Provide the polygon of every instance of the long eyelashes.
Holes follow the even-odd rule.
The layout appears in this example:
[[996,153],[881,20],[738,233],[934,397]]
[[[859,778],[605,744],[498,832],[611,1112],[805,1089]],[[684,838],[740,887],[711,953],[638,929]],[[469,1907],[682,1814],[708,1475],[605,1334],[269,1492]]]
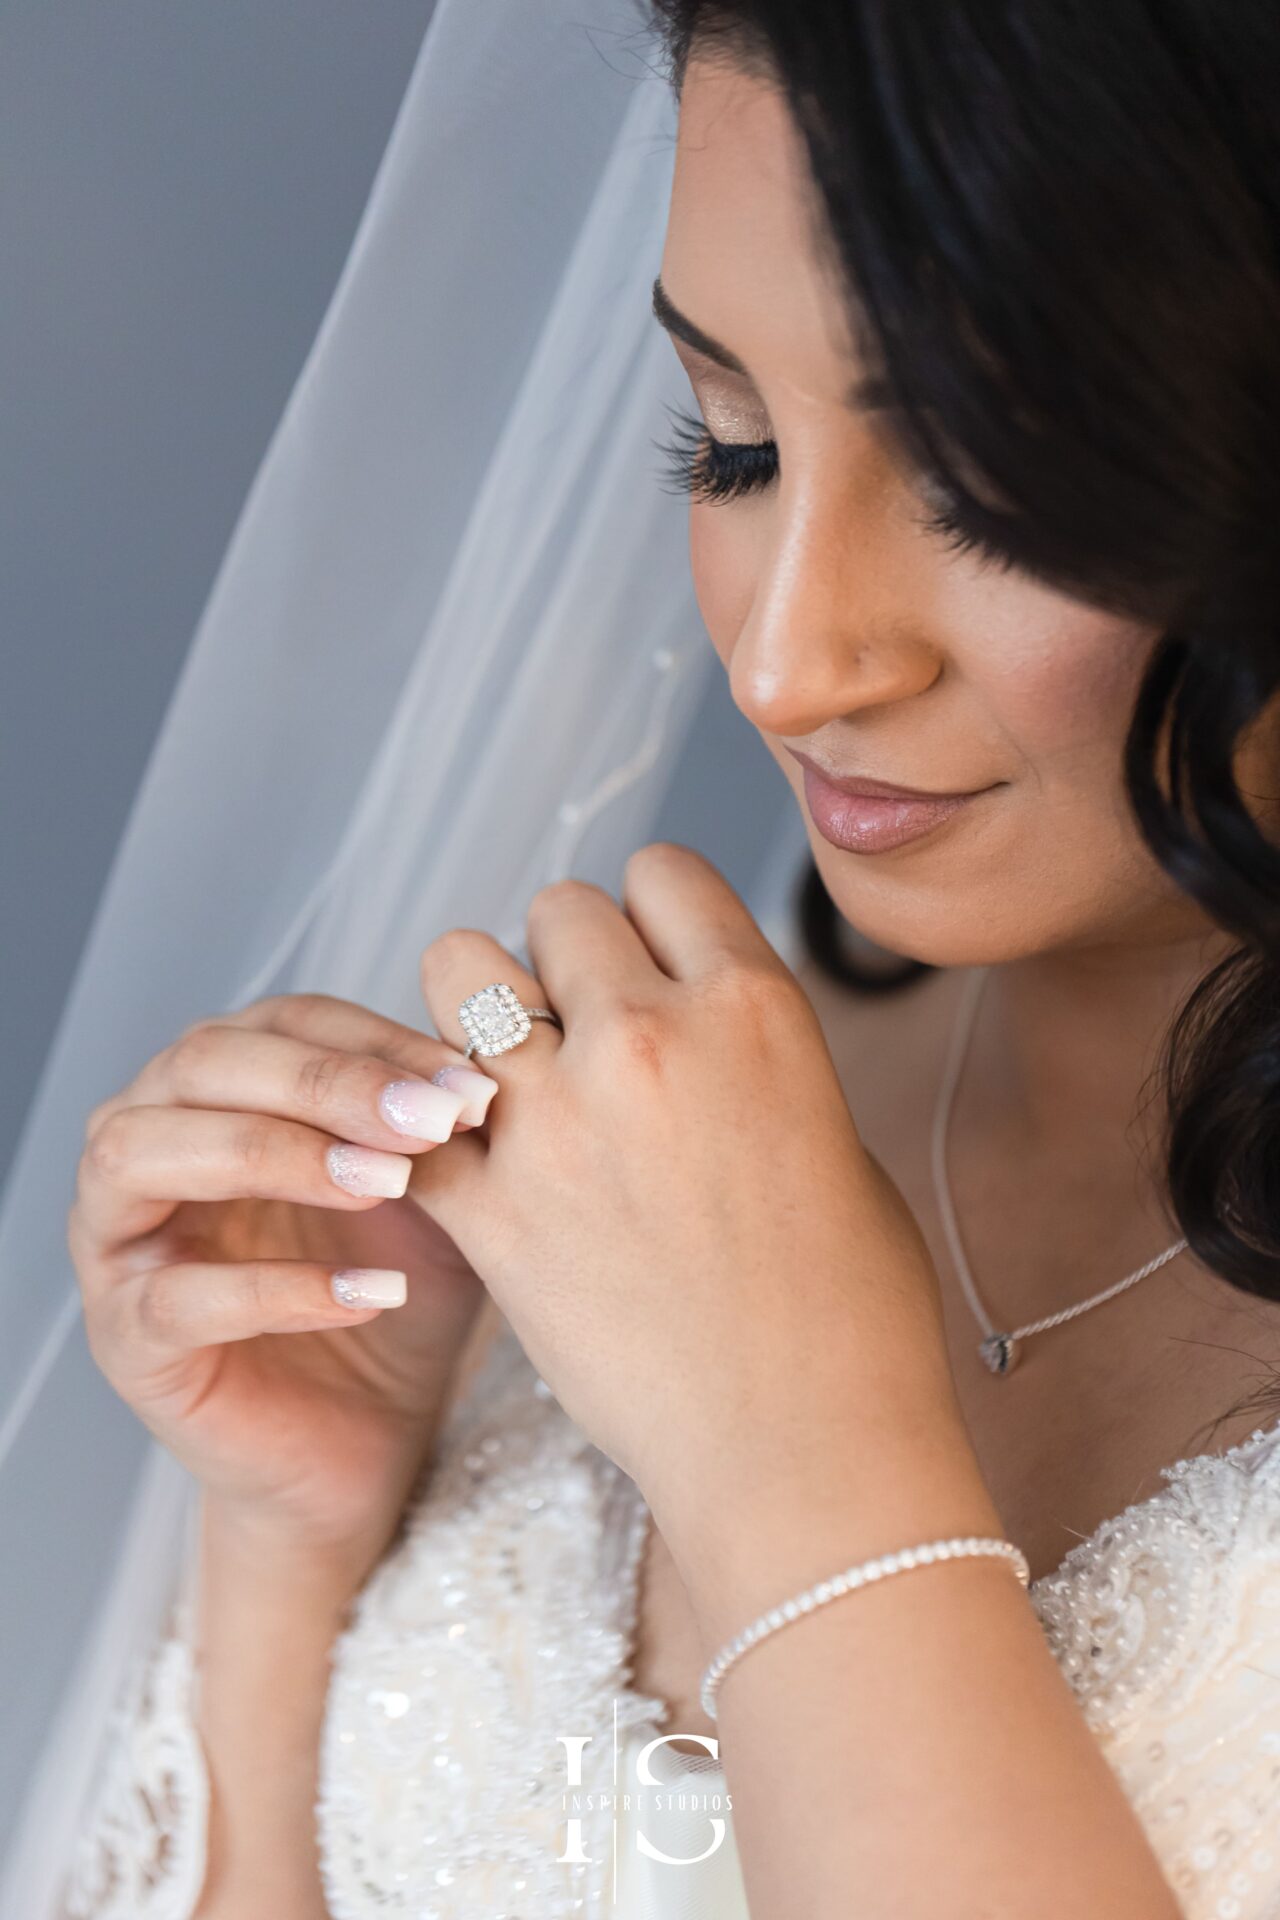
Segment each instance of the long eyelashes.
[[666,408],[673,424],[672,439],[655,444],[667,461],[665,475],[676,487],[699,501],[721,501],[745,495],[769,485],[779,472],[776,442],[771,440],[754,443],[725,443],[714,438],[701,420],[674,407]]
[[[703,502],[721,502],[743,497],[769,486],[777,477],[780,469],[776,441],[730,443],[715,439],[702,420],[673,406],[666,407],[673,426],[670,439],[654,444],[665,459],[664,476],[677,490]],[[952,552],[979,554],[1002,569],[1012,567],[1011,559],[963,524],[954,505],[945,502],[925,512],[918,521],[924,531],[941,539]]]

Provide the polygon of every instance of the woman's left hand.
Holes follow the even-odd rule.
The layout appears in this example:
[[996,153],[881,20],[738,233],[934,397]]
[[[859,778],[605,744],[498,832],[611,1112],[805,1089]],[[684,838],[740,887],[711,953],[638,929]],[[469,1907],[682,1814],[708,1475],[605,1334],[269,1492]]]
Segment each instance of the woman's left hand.
[[955,1416],[935,1272],[920,1230],[899,1192],[860,1141],[813,1005],[722,874],[694,850],[656,841],[627,861],[621,908],[603,888],[573,879],[546,886],[531,900],[526,931],[536,978],[485,932],[455,928],[432,942],[422,956],[423,991],[440,1036],[465,1047],[457,1006],[491,981],[508,981],[524,1004],[550,1007],[564,1026],[538,1020],[522,1043],[481,1063],[500,1084],[484,1126],[415,1161],[409,1192],[441,1224],[489,1289],[568,1415],[656,1501],[675,1489],[693,1451],[703,1470],[723,1464],[730,1487],[746,1472],[806,1485],[833,1439],[865,1448],[869,1436]]

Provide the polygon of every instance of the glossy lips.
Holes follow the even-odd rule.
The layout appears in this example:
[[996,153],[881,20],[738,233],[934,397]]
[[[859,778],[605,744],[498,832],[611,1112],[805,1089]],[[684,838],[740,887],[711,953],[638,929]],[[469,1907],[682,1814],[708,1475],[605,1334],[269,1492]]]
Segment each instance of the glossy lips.
[[847,851],[874,852],[895,847],[925,834],[969,804],[983,789],[968,794],[915,797],[905,794],[852,793],[827,781],[809,762],[802,760],[806,801],[815,825],[826,840]]

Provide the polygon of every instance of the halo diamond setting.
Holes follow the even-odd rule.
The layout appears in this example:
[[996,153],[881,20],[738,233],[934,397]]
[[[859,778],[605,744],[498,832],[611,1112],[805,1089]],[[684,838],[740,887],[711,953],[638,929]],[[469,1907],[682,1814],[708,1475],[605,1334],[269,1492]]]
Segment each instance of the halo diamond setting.
[[517,1046],[530,1033],[532,1024],[529,1014],[512,988],[507,983],[494,983],[472,994],[459,1005],[458,1017],[474,1053],[486,1056],[500,1054]]

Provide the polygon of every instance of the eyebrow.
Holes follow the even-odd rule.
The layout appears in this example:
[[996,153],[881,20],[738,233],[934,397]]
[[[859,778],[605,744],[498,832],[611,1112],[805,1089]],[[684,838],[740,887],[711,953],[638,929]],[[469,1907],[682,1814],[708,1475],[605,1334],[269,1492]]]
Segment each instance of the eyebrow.
[[746,375],[747,370],[742,361],[727,348],[708,335],[678,309],[668,294],[659,276],[653,281],[652,298],[653,314],[665,330],[728,371]]
[[[654,280],[652,290],[652,310],[660,325],[669,333],[726,370],[749,377],[745,364],[724,345],[704,332],[675,305],[658,275]],[[846,404],[855,410],[877,410],[894,406],[894,398],[889,384],[882,376],[866,375],[854,381],[846,396]]]

